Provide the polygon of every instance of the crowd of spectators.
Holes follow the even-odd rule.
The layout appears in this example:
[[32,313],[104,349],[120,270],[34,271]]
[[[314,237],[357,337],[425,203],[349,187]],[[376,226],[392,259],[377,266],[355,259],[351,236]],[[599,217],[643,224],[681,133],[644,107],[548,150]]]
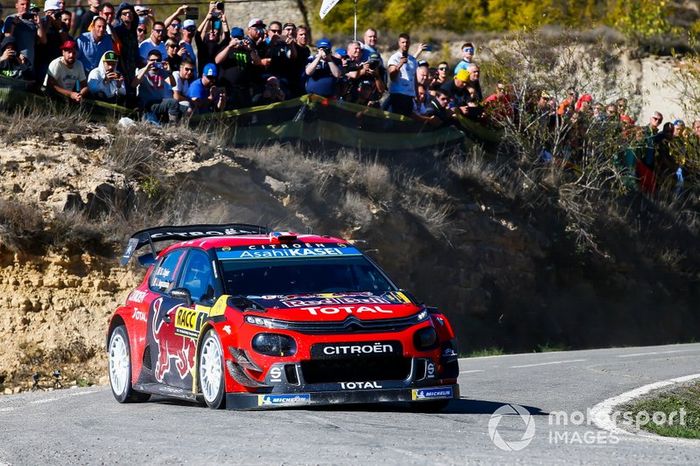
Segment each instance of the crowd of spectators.
[[394,51],[385,62],[377,47],[378,31],[368,28],[361,39],[333,46],[329,39],[319,38],[312,47],[310,29],[305,26],[253,18],[243,23],[239,17],[229,23],[224,2],[212,2],[203,18],[186,5],[179,6],[168,18],[156,18],[151,7],[88,0],[88,8],[65,9],[64,0],[46,0],[41,8],[25,0],[16,0],[15,11],[2,21],[4,37],[0,45],[0,76],[27,81],[36,91],[78,103],[87,98],[139,109],[147,120],[157,123],[175,122],[189,115],[268,104],[310,94],[390,111],[434,127],[456,125],[460,116],[491,127],[519,119],[523,113],[535,114],[547,133],[566,126],[565,144],[557,152],[545,135],[542,141],[542,159],[549,162],[561,153],[575,161],[591,128],[619,138],[627,148],[621,160],[643,190],[654,192],[659,184],[681,190],[688,171],[689,151],[700,150],[700,121],[695,121],[691,131],[679,120],[661,125],[663,116],[657,112],[647,126],[639,127],[626,112],[625,99],[606,104],[597,103],[589,93],[579,96],[573,88],[561,102],[543,90],[533,91],[521,105],[512,87],[499,82],[491,95],[484,96],[473,43],[462,43],[460,60],[454,67],[445,61],[432,65],[420,55],[433,49],[431,44],[420,43],[412,47],[409,34],[400,34]]

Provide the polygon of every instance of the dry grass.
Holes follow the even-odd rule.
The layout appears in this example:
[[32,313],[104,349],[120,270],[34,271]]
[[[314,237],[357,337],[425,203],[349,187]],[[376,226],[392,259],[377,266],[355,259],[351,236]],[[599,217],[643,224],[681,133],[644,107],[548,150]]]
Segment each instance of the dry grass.
[[4,249],[12,252],[19,252],[24,251],[37,244],[41,244],[41,239],[45,225],[38,206],[28,204],[18,201],[10,199],[0,199],[0,249]]
[[5,143],[15,143],[19,140],[34,138],[42,140],[52,139],[54,134],[75,133],[83,133],[90,124],[87,111],[77,106],[58,105],[49,100],[40,104],[31,104],[25,107],[16,109],[10,113],[0,112],[0,126],[4,127],[0,139]]

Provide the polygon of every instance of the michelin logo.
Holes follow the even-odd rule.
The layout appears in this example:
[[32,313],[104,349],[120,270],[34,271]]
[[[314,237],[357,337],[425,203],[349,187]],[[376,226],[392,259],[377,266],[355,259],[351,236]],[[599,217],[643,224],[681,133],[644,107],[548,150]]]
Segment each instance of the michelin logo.
[[287,395],[258,395],[258,406],[289,406],[309,404],[310,402],[310,394],[289,394]]
[[453,398],[453,392],[451,387],[445,387],[443,388],[414,389],[412,391],[412,399],[415,400],[443,399],[447,398],[449,399]]

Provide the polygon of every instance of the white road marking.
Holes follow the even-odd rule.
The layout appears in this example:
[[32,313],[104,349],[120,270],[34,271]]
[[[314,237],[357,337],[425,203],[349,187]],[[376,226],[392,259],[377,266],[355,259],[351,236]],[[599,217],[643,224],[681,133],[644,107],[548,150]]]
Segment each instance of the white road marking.
[[484,372],[484,370],[464,370],[466,371],[461,371],[458,373],[462,374],[473,373]]
[[616,357],[621,358],[626,358],[642,356],[653,355],[658,355],[678,353],[689,352],[694,352],[699,350],[671,350],[669,351],[648,352],[644,353],[635,353],[631,354],[619,355]]
[[553,361],[542,363],[530,364],[522,365],[510,366],[510,368],[525,368],[541,366],[552,365],[571,363],[578,362],[583,362],[587,360],[585,359],[576,359],[572,360],[565,360]]
[[634,399],[640,397],[658,389],[692,381],[700,378],[700,373],[652,383],[607,399],[591,408],[591,417],[595,425],[599,428],[610,432],[614,434],[634,436],[631,438],[642,438],[679,444],[687,444],[698,445],[697,440],[684,439],[664,437],[648,433],[642,433],[636,434],[623,429],[617,426],[612,417],[613,410],[616,406],[628,403]]
[[39,404],[48,403],[54,401],[56,401],[60,398],[48,398],[46,399],[42,399],[31,401],[30,404]]

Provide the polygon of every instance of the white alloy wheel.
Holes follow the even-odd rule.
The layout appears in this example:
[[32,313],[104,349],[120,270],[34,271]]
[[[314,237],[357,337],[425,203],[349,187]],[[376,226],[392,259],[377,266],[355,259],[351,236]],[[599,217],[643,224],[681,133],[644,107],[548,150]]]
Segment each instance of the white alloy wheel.
[[206,335],[200,351],[199,366],[199,378],[200,386],[205,402],[210,408],[217,409],[223,407],[224,401],[223,353],[219,339],[213,330],[209,330]]
[[110,383],[116,398],[126,398],[125,395],[128,385],[128,380],[130,376],[130,359],[128,347],[123,332],[119,332],[115,331],[112,335],[110,342],[109,353],[109,367]]

